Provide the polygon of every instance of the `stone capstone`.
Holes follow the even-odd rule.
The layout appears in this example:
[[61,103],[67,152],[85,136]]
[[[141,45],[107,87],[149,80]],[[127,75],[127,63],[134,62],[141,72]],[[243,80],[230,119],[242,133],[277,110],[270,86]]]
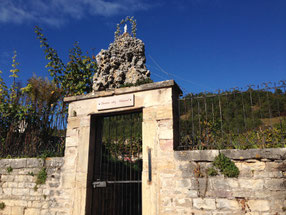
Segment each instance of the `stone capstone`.
[[125,33],[116,38],[114,42],[110,44],[108,50],[101,50],[96,57],[98,68],[97,72],[93,78],[93,91],[97,91],[109,89],[118,88],[123,85],[130,84],[134,84],[148,79],[150,75],[150,71],[146,67],[145,47],[143,42],[141,40],[131,36],[127,33]]

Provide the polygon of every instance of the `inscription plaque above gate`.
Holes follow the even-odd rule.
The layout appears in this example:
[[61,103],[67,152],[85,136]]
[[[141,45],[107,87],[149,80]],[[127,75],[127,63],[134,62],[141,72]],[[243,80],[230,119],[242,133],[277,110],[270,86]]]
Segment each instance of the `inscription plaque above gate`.
[[118,95],[120,96],[116,96],[105,98],[100,98],[98,99],[97,108],[99,110],[113,109],[117,108],[126,107],[130,107],[134,106],[134,95]]

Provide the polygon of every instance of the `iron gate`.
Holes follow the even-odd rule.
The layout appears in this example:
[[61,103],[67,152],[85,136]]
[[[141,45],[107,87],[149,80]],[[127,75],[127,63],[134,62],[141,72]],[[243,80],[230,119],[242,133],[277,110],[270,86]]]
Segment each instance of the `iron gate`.
[[97,125],[94,168],[93,181],[92,215],[142,215],[141,190],[142,156],[142,113],[130,113],[126,114],[96,118],[98,122]]

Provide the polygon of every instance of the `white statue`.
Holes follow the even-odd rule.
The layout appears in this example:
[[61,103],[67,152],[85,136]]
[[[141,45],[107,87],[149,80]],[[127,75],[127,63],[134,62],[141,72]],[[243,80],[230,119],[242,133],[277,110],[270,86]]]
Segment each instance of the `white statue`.
[[127,33],[127,24],[125,24],[124,29],[124,33]]

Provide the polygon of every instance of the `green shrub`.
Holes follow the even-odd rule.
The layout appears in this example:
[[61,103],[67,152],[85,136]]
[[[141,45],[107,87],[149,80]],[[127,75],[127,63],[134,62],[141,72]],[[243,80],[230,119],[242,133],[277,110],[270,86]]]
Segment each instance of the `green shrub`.
[[[45,184],[45,183],[47,179],[47,175],[46,168],[42,168],[38,174],[37,173],[36,185],[34,187],[34,191],[37,191],[38,189],[38,185]],[[33,174],[32,172],[31,176]]]
[[38,174],[37,176],[36,183],[38,185],[45,184],[47,177],[47,175],[46,168],[42,168]]
[[218,175],[218,171],[213,167],[211,167],[207,169],[207,174],[210,176],[214,176]]
[[10,173],[14,170],[13,169],[10,165],[9,167],[6,168],[8,169],[6,169],[8,173]]
[[6,206],[4,202],[0,202],[0,210],[4,210],[4,209]]
[[28,175],[33,176],[34,176],[34,173],[32,172],[28,172]]
[[224,155],[225,154],[219,153],[218,157],[217,155],[216,157],[214,161],[213,160],[213,165],[220,170],[220,171],[224,176],[231,177],[238,177],[239,173],[240,173],[239,170],[233,161],[229,158]]

